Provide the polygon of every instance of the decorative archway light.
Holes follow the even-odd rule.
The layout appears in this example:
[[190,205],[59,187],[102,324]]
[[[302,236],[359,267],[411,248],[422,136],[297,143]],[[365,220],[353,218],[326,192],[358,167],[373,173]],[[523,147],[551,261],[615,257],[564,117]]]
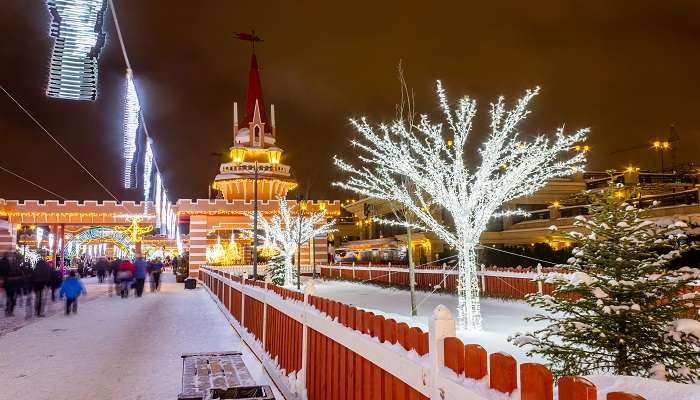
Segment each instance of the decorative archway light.
[[134,158],[137,147],[137,133],[139,125],[140,104],[135,87],[131,70],[127,70],[126,76],[127,90],[125,101],[124,124],[124,147],[123,151],[124,165],[124,188],[128,189],[136,187],[133,177],[134,163]]
[[48,0],[47,4],[51,17],[50,36],[55,38],[51,59],[47,93],[49,97],[73,100],[87,100],[94,101],[97,96],[98,58],[105,41],[105,34],[102,29],[106,4],[104,0]]
[[90,244],[100,241],[110,242],[122,249],[126,253],[131,254],[133,243],[128,235],[119,231],[112,227],[99,226],[86,229],[72,236],[68,241],[64,249],[66,257],[73,257],[82,249],[84,253],[88,253],[92,255],[96,254],[94,246]]

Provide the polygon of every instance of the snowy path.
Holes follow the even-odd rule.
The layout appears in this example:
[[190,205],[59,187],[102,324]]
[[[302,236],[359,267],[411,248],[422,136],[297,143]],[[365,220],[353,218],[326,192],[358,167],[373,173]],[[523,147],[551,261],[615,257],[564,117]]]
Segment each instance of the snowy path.
[[185,291],[182,284],[175,284],[172,274],[166,273],[162,292],[155,294],[145,293],[144,297],[124,299],[104,296],[91,301],[81,303],[78,315],[67,317],[59,313],[37,321],[0,337],[0,399],[29,398],[35,400],[49,399],[53,400],[98,398],[103,399],[175,399],[181,390],[182,353],[227,350],[240,350],[244,352],[244,360],[257,383],[273,385],[249,349],[245,346],[206,292],[201,288]]
[[[418,326],[427,331],[429,318],[436,306],[442,304],[448,307],[452,313],[456,315],[457,298],[452,295],[417,291],[418,317],[411,319],[410,314],[410,302],[409,291],[390,288],[385,288],[374,285],[335,281],[316,281],[316,294],[322,297],[331,298],[358,307],[393,318],[400,322],[405,322],[412,326]],[[536,310],[523,301],[511,301],[488,298],[481,298],[481,310],[483,321],[483,332],[458,331],[458,335],[464,343],[476,343],[482,345],[489,353],[501,351],[511,354],[520,362],[528,361],[542,362],[542,358],[526,356],[526,349],[517,347],[508,342],[507,337],[517,332],[529,331],[540,328],[543,324],[523,321],[525,317],[534,315]]]

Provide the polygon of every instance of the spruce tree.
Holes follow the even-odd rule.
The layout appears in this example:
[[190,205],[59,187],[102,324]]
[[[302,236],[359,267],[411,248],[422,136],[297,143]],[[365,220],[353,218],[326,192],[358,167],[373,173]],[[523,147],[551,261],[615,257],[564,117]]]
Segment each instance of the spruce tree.
[[532,346],[527,355],[537,354],[544,357],[555,375],[587,375],[605,373],[651,377],[682,382],[700,382],[700,325],[696,305],[700,295],[689,289],[689,284],[700,277],[700,270],[685,267],[673,270],[669,268],[670,262],[690,247],[684,230],[687,226],[682,220],[661,226],[646,217],[648,211],[639,207],[639,197],[624,200],[624,192],[611,184],[609,191],[595,195],[587,217],[576,216],[574,231],[559,233],[576,244],[571,257],[562,267],[570,270],[572,274],[548,274],[538,278],[555,285],[554,295],[534,294],[527,297],[529,304],[547,311],[526,319],[530,321],[545,321],[549,326],[527,334],[519,333],[510,339],[518,346]]
[[282,254],[278,254],[271,257],[270,258],[267,263],[267,273],[270,277],[272,283],[276,285],[284,285],[285,269],[285,256]]

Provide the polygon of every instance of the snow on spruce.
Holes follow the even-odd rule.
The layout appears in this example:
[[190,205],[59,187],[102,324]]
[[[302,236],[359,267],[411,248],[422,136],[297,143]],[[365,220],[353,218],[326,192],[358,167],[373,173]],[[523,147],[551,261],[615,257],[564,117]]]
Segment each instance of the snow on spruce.
[[546,311],[527,320],[547,323],[546,328],[515,336],[512,343],[530,348],[529,354],[544,357],[555,375],[594,375],[605,373],[657,378],[681,382],[698,382],[700,378],[700,322],[688,318],[698,312],[694,302],[700,298],[700,293],[691,292],[690,284],[700,277],[700,270],[687,267],[672,269],[670,263],[691,247],[683,230],[687,225],[680,221],[660,226],[644,219],[646,212],[634,203],[612,195],[615,189],[612,183],[608,191],[595,195],[587,217],[578,217],[574,223],[575,233],[557,232],[577,244],[565,267],[573,272],[568,277],[560,274],[542,278],[557,286],[552,296],[537,294],[528,296],[529,303]]
[[[476,102],[468,97],[461,98],[454,109],[449,103],[442,85],[438,80],[437,91],[440,107],[444,115],[444,123],[434,123],[424,114],[416,122],[409,116],[408,122],[400,116],[390,124],[381,124],[375,129],[364,119],[350,120],[362,136],[364,141],[352,141],[353,145],[361,150],[359,167],[336,158],[335,164],[350,175],[347,181],[335,184],[366,197],[382,199],[401,205],[413,215],[418,228],[433,232],[458,252],[458,301],[457,317],[460,328],[478,330],[482,326],[476,272],[477,268],[475,248],[489,221],[508,201],[531,194],[543,187],[549,178],[566,176],[582,168],[585,158],[583,152],[567,153],[575,144],[584,140],[588,131],[584,129],[567,136],[560,127],[553,138],[523,134],[520,124],[529,114],[528,104],[539,92],[539,88],[528,90],[512,109],[507,109],[503,97],[491,106],[490,131],[484,143],[479,146],[480,164],[473,168],[474,161],[467,158],[464,150],[476,113]],[[442,209],[454,223],[447,225],[432,209]]]

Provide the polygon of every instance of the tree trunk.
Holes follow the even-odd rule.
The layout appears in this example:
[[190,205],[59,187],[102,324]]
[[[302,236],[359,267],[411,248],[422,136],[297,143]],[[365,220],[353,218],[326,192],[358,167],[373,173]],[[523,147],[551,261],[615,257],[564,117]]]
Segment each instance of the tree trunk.
[[407,250],[409,269],[409,282],[410,294],[411,316],[417,316],[417,310],[415,288],[415,266],[413,261],[412,250],[412,228],[409,226],[407,226]]
[[293,262],[294,252],[286,252],[285,255],[284,285],[286,287],[293,287],[295,283],[294,282],[294,275],[295,275]]
[[458,251],[458,268],[457,291],[458,298],[457,315],[457,321],[459,329],[464,329],[472,331],[481,329],[481,321],[478,284],[475,246],[472,241],[464,244]]

